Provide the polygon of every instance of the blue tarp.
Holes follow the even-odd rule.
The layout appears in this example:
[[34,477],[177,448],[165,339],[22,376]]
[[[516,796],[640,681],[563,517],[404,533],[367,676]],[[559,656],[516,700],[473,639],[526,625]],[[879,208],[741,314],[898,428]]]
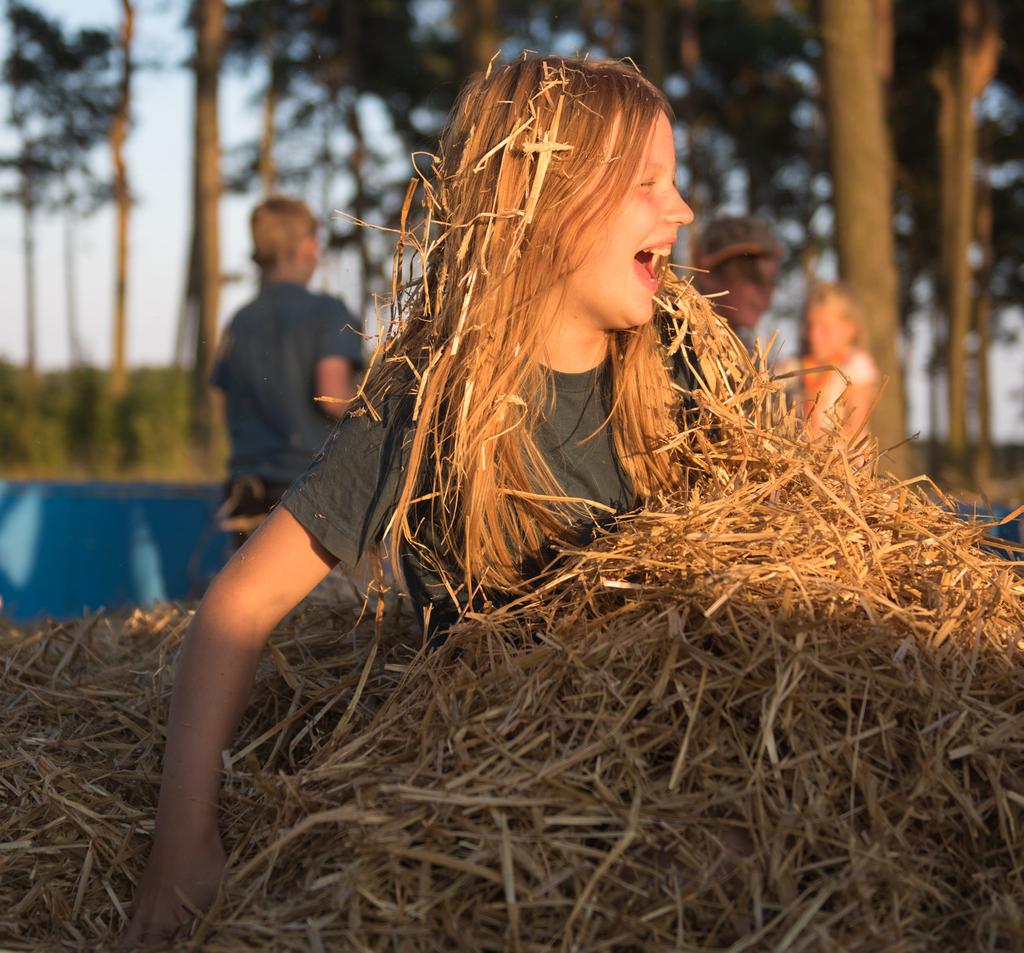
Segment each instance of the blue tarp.
[[[22,622],[40,617],[73,618],[93,609],[150,604],[158,600],[198,598],[227,557],[227,537],[216,529],[215,513],[221,499],[219,486],[134,483],[0,482],[0,613]],[[1000,519],[1011,513],[1008,507],[994,506],[988,511],[963,502],[957,506],[961,514],[972,519]],[[1024,517],[991,531],[1005,540],[1024,543]]]
[[40,617],[71,618],[93,609],[150,604],[158,600],[196,597],[227,558],[227,537],[216,529],[215,515],[220,499],[219,486],[138,483],[0,482],[0,612],[18,621]]
[[[991,504],[969,503],[961,501],[957,503],[957,512],[972,522],[989,524],[1003,521],[1013,513],[1015,508],[1000,504]],[[997,526],[994,526],[987,531],[988,535],[1011,543],[1024,544],[1024,515]],[[1006,551],[1003,555],[1012,555],[1020,559],[1023,554]]]

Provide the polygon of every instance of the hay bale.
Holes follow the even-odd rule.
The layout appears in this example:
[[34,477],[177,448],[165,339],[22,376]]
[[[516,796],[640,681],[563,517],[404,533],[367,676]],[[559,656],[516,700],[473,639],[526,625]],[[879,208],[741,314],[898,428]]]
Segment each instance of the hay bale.
[[[125,616],[93,615],[77,622],[26,629],[10,626],[0,632],[0,792],[0,949],[109,949],[122,927],[148,849],[159,783],[164,727],[177,649],[193,612],[185,607],[169,605]],[[312,752],[331,742],[334,729],[357,731],[390,694],[400,674],[385,667],[411,655],[405,644],[419,644],[420,636],[408,613],[390,612],[388,630],[375,637],[375,620],[358,605],[309,606],[287,618],[274,634],[258,672],[252,698],[231,756],[221,802],[228,844],[245,850],[245,839],[261,820],[272,823],[276,808],[266,796],[279,772],[298,774]]]
[[[414,656],[415,628],[398,607],[359,621],[355,609],[314,610],[289,620],[275,636],[230,764],[223,803],[225,841],[232,859],[222,896],[182,949],[271,950],[1004,950],[1024,948],[1023,581],[1005,554],[983,547],[985,528],[951,516],[925,480],[899,482],[880,474],[873,445],[807,444],[775,384],[682,284],[663,302],[698,344],[699,413],[677,443],[688,469],[686,487],[564,559],[531,599],[466,620],[441,651]],[[170,659],[188,614],[168,608],[119,622],[103,619],[4,635],[2,786],[12,807],[0,821],[0,935],[11,948],[106,947],[121,923],[150,834]]]

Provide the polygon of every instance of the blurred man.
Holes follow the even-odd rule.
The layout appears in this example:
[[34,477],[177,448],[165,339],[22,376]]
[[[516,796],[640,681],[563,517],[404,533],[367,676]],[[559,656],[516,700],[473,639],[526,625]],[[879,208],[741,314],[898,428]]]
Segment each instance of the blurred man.
[[[234,316],[223,336],[210,383],[222,392],[231,447],[222,524],[236,534],[235,541],[239,546],[279,500],[292,481],[303,472],[356,391],[358,373],[363,368],[361,324],[338,299],[307,290],[320,258],[316,218],[302,200],[276,195],[260,203],[251,214],[252,256],[261,273],[261,293]],[[316,402],[315,397],[334,398],[336,402]]]
[[714,299],[715,307],[748,349],[754,351],[758,322],[770,307],[778,280],[782,250],[769,222],[757,217],[731,217],[721,216],[712,220],[700,233],[693,263],[700,271],[695,274],[695,285],[705,295],[722,295]]

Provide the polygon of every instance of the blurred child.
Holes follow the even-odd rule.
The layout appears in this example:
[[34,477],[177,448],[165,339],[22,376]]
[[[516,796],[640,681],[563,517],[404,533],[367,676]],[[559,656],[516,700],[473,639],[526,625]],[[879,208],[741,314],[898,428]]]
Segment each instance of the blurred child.
[[[525,591],[557,541],[585,539],[597,520],[629,509],[677,483],[680,470],[668,454],[654,452],[677,429],[682,405],[653,305],[666,256],[692,213],[675,188],[676,161],[670,110],[662,94],[631,67],[618,63],[527,57],[470,82],[450,115],[433,175],[423,183],[435,229],[414,247],[423,265],[394,303],[398,325],[370,368],[363,392],[368,413],[347,415],[318,459],[212,584],[187,633],[173,692],[155,834],[127,939],[162,939],[188,918],[176,890],[201,907],[210,902],[225,863],[216,814],[223,750],[228,748],[250,691],[258,658],[274,625],[338,562],[351,566],[388,531],[414,605],[435,639],[466,610]],[[399,241],[395,273],[402,277],[406,243]]]
[[326,439],[344,404],[314,401],[319,396],[349,401],[356,393],[356,376],[362,368],[362,325],[337,298],[312,292],[306,288],[320,261],[316,219],[304,201],[277,194],[256,205],[250,220],[253,245],[252,258],[262,273],[259,296],[235,314],[223,335],[210,383],[222,393],[230,442],[229,474],[222,511],[224,525],[233,531],[238,546],[272,509]]
[[811,434],[815,437],[838,426],[850,437],[865,427],[876,393],[879,375],[875,361],[860,345],[863,332],[863,317],[859,305],[850,290],[842,284],[822,282],[812,287],[806,307],[804,332],[805,342],[804,354],[799,360],[790,364],[788,369],[802,369],[803,373],[796,378],[796,391]]

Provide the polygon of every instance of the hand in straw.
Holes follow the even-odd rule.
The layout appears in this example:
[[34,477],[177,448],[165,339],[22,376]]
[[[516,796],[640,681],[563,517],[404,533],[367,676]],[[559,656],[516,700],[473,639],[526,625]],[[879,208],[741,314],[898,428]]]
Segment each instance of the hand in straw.
[[212,836],[201,838],[188,845],[181,842],[155,844],[139,885],[132,919],[123,937],[124,945],[158,944],[172,940],[180,930],[190,922],[195,912],[207,909],[215,898],[227,859],[219,836],[215,830]]

